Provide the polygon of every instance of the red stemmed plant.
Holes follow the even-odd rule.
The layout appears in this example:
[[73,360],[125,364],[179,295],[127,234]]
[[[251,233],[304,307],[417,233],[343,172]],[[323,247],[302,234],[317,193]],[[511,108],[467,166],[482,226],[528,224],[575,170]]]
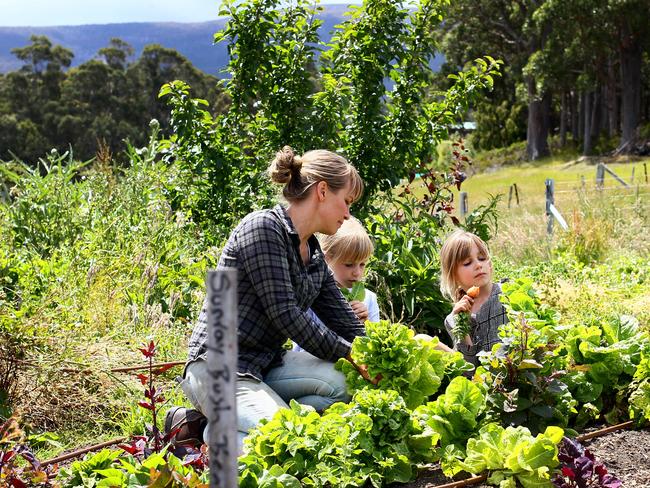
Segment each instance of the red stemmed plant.
[[[175,432],[162,435],[159,429],[157,420],[159,411],[159,404],[165,401],[162,391],[157,388],[154,384],[154,378],[171,368],[174,364],[167,364],[154,369],[154,359],[156,355],[156,347],[154,342],[151,341],[139,350],[148,361],[148,374],[143,373],[137,374],[137,377],[145,388],[144,391],[145,400],[137,402],[139,405],[152,413],[152,425],[146,427],[151,433],[150,439],[145,436],[134,436],[130,444],[121,444],[120,447],[131,454],[137,456],[142,455],[145,457],[152,452],[160,452],[173,436]],[[152,441],[153,449],[147,447]]]

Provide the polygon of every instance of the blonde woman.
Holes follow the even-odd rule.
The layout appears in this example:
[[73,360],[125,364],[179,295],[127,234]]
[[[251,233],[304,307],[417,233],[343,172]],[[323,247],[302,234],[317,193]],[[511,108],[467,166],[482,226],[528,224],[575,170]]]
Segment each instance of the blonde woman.
[[[218,267],[238,268],[238,374],[236,387],[239,442],[262,418],[270,418],[292,399],[321,411],[337,401],[348,401],[343,374],[334,369],[334,362],[341,358],[350,358],[351,343],[356,336],[364,334],[363,326],[342,294],[327,266],[316,233],[333,234],[350,218],[350,207],[362,194],[363,184],[355,168],[338,154],[324,150],[310,151],[299,157],[286,145],[268,167],[271,180],[282,185],[287,204],[249,214],[233,230],[223,250]],[[181,386],[191,402],[200,413],[206,410],[208,393],[206,308],[205,303],[189,342],[189,356]],[[176,443],[200,441],[201,433],[195,431],[205,423],[196,413],[176,406],[168,412],[165,424],[167,432],[181,427]],[[286,351],[283,347],[288,338],[305,351]],[[321,320],[317,322],[307,311],[311,308]],[[357,367],[368,380],[367,370],[362,365]]]

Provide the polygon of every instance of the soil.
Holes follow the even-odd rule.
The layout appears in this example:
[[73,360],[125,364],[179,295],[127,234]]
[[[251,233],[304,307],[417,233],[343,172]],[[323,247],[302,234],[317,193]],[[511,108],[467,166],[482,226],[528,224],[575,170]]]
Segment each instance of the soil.
[[[585,447],[604,463],[609,472],[621,480],[623,488],[650,488],[650,428],[641,430],[623,430],[582,442]],[[417,481],[401,486],[405,488],[432,488],[459,480],[466,476],[459,476],[453,479],[446,478],[438,468],[434,467],[422,469]],[[478,488],[489,488],[486,484],[471,485]]]

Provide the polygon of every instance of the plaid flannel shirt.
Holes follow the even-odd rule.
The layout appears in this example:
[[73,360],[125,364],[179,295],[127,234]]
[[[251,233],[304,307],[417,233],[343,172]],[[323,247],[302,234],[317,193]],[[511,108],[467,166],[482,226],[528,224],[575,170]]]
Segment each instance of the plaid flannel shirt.
[[[334,361],[349,354],[354,337],[365,334],[364,328],[341,293],[325,261],[317,239],[313,236],[309,238],[310,262],[305,266],[300,255],[298,235],[285,209],[278,205],[272,209],[254,212],[245,217],[231,234],[223,250],[218,267],[233,267],[238,269],[238,373],[262,380],[266,370],[282,363],[283,346],[288,338],[315,356],[325,360]],[[207,315],[205,302],[190,339],[188,363],[207,357]],[[306,312],[311,307],[323,322],[317,322]]]
[[463,342],[456,342],[452,332],[457,315],[453,314],[449,314],[445,320],[445,326],[450,336],[454,342],[455,349],[463,353],[465,360],[475,365],[479,363],[476,354],[480,351],[491,351],[493,345],[501,342],[498,333],[499,326],[508,322],[507,312],[499,299],[501,292],[501,285],[494,282],[490,296],[487,301],[483,304],[477,313],[471,316],[471,335],[473,346],[468,346]]

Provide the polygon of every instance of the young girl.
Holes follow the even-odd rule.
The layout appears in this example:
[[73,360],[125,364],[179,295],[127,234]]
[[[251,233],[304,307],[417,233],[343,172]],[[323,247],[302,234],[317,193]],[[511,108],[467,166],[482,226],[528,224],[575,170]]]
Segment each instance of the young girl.
[[[492,263],[486,243],[476,235],[462,230],[456,230],[446,241],[441,250],[441,290],[444,296],[454,302],[453,310],[445,320],[445,326],[457,350],[461,351],[468,362],[478,366],[477,352],[482,351],[490,351],[493,345],[499,342],[498,327],[508,321],[505,309],[498,299],[501,289],[500,285],[492,282]],[[460,314],[470,314],[470,333],[462,338],[457,338],[454,332],[462,318]],[[478,293],[474,298],[466,293],[472,287],[479,287]]]
[[[339,287],[348,293],[360,287],[364,277],[367,262],[374,251],[373,243],[363,226],[356,218],[350,217],[335,234],[323,236],[320,240],[321,246],[327,262]],[[350,305],[357,316],[362,323],[368,320],[372,322],[379,322],[380,316],[376,293],[362,287],[358,297],[353,296]]]

